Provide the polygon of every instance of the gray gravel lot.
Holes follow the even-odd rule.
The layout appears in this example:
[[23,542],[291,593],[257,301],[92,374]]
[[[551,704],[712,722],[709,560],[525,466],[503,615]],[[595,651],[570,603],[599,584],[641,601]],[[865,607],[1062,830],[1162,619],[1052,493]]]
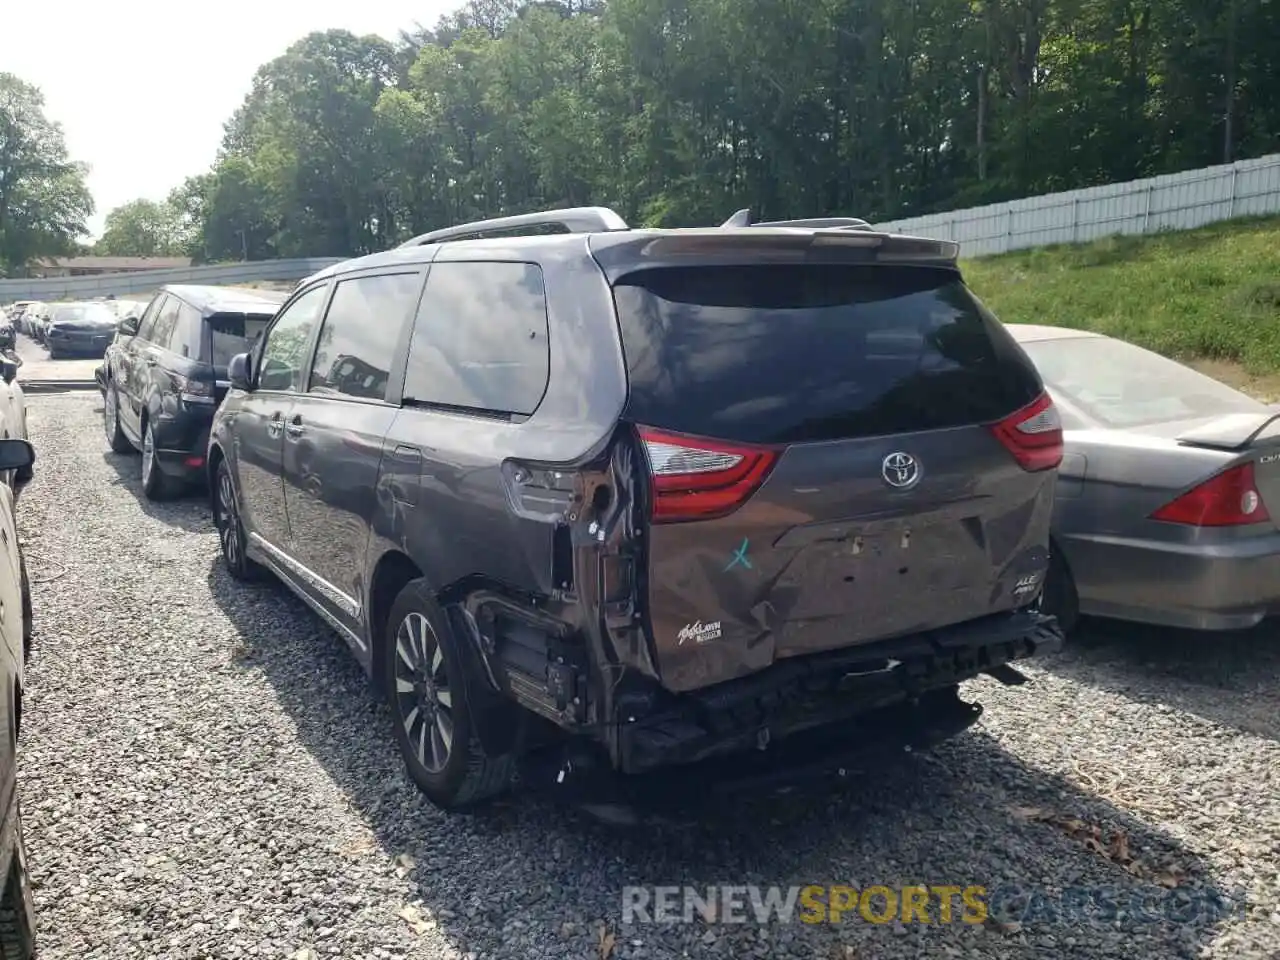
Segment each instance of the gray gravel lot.
[[[1197,638],[1095,627],[1077,648],[1031,671],[1035,683],[1014,689],[981,680],[969,692],[989,708],[977,729],[932,753],[856,772],[844,785],[752,799],[647,833],[606,828],[545,800],[518,797],[482,817],[446,817],[421,800],[401,771],[381,709],[342,643],[279,586],[236,586],[223,574],[205,504],[197,497],[156,506],[140,499],[137,459],[106,453],[97,395],[65,394],[29,398],[39,462],[19,506],[34,588],[37,640],[29,675],[19,773],[44,960],[143,957],[541,958],[714,957],[889,958],[903,957],[1275,957],[1280,944],[1280,648],[1272,632]],[[1003,907],[984,925],[757,924],[619,925],[624,884],[983,884]],[[1127,903],[1137,894],[1169,907],[1162,881],[1176,884],[1184,919],[1052,915],[1064,890],[1107,889]],[[1237,892],[1248,902],[1225,919],[1197,905]],[[1009,893],[1040,894],[1027,915]]]

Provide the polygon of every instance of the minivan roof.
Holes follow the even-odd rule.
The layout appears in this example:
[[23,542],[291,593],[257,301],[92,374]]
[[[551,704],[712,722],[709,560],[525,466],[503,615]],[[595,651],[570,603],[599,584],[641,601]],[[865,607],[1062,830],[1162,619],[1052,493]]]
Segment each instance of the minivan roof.
[[[753,222],[747,210],[740,211],[719,227],[669,228],[632,228],[608,208],[594,207],[546,211],[462,224],[418,236],[395,248],[334,264],[301,281],[301,285],[358,270],[445,260],[518,257],[534,250],[550,256],[574,248],[599,260],[613,280],[630,266],[687,263],[691,255],[699,262],[795,262],[797,256],[829,259],[832,250],[863,250],[863,260],[957,268],[958,243],[878,232],[857,218]],[[538,227],[561,227],[555,232],[537,232]]]
[[287,296],[283,293],[277,298],[262,292],[236,288],[200,285],[175,284],[162,286],[160,291],[174,295],[207,316],[218,313],[261,313],[274,314]]

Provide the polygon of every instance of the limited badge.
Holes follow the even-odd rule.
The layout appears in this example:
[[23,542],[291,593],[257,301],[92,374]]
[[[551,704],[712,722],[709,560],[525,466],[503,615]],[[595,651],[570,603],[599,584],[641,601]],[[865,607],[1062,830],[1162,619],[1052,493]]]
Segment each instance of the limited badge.
[[699,621],[685,625],[678,633],[678,645],[683,645],[690,640],[698,645],[719,639],[722,635],[721,621],[710,622],[705,624]]

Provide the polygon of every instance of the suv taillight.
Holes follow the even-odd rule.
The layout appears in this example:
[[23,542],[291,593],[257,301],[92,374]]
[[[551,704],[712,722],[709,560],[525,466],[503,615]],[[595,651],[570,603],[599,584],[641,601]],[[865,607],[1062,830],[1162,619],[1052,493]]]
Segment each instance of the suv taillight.
[[1247,462],[1225,470],[1183,494],[1151,514],[1151,519],[1179,524],[1202,527],[1242,526],[1270,521],[1269,513],[1256,486],[1253,462]]
[[1060,416],[1049,394],[1043,391],[1037,399],[988,427],[1014,457],[1022,468],[1030,472],[1053,469],[1059,466],[1063,457],[1063,434]]
[[777,462],[779,451],[772,447],[751,446],[665,432],[641,425],[638,429],[649,462],[652,479],[652,510],[654,523],[667,523],[715,518],[727,515],[739,507],[758,489]]

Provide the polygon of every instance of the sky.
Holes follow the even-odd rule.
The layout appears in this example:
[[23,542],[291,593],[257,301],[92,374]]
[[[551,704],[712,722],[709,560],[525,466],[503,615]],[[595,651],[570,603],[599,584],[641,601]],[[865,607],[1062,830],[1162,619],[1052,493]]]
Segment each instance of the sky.
[[96,238],[108,210],[139,197],[162,200],[188,176],[206,171],[215,158],[225,123],[249,91],[255,70],[311,31],[338,28],[395,39],[400,29],[434,25],[440,16],[462,6],[463,0],[217,0],[209,4],[152,0],[76,0],[24,2],[9,0],[0,34],[0,71],[13,73],[43,89],[46,114],[64,127],[70,156],[91,166],[88,182],[97,207],[89,228]]

